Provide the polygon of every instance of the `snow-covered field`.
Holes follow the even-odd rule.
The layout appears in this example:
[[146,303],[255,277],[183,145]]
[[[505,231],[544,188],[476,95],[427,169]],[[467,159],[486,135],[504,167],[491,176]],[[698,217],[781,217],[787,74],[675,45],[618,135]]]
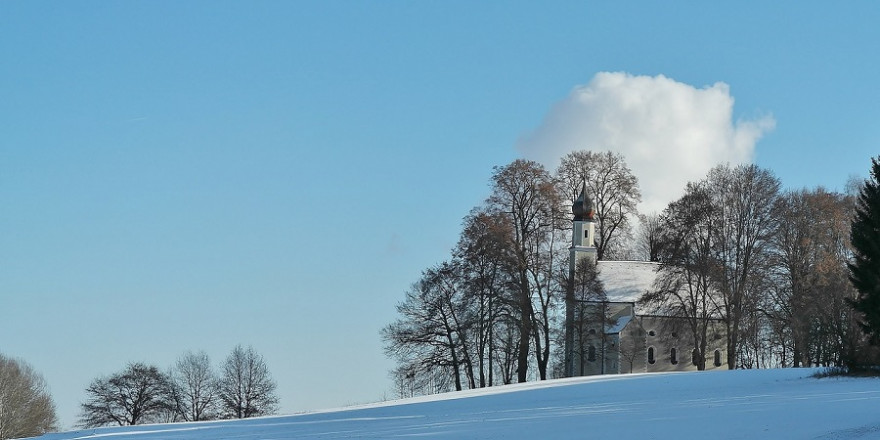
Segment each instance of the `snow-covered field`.
[[779,369],[606,376],[546,381],[439,395],[316,413],[245,420],[93,429],[46,435],[40,438],[46,440],[104,438],[112,440],[195,439],[383,439],[406,438],[455,439],[698,439],[880,439],[880,378],[812,378],[810,369]]

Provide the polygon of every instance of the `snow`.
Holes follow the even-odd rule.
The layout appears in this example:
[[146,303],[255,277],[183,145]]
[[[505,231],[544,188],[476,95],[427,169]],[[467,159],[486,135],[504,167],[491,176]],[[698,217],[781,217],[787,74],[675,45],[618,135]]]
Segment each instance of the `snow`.
[[659,267],[659,263],[636,261],[599,261],[597,265],[599,272],[599,278],[602,282],[605,289],[608,300],[614,302],[630,302],[635,303],[646,292],[651,289]]
[[681,439],[753,439],[757,438],[824,439],[880,438],[880,378],[812,378],[812,369],[777,369],[598,376],[536,382],[465,391],[314,413],[242,420],[92,429],[45,435],[41,440],[146,440],[159,439],[182,440],[231,439],[244,440],[308,438],[333,439],[355,438],[362,439],[422,438],[439,439],[562,439],[566,438],[663,439],[673,437]]
[[619,318],[613,325],[609,325],[605,326],[605,334],[617,334],[621,332],[632,319],[632,315],[626,315]]

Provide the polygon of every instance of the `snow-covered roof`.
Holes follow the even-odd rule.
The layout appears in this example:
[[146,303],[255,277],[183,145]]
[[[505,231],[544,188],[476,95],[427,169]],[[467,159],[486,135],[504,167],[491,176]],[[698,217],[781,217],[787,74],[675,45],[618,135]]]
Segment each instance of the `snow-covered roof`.
[[607,334],[616,334],[621,332],[632,319],[634,317],[631,315],[624,315],[619,318],[613,325],[606,325],[605,332]]
[[647,291],[652,288],[659,267],[659,263],[639,261],[599,261],[597,265],[599,272],[599,278],[603,284],[609,301],[616,302],[636,302]]

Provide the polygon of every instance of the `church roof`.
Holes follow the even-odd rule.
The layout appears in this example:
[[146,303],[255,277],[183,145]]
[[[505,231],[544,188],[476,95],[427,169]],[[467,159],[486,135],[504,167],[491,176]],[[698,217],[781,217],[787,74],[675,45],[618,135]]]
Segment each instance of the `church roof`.
[[616,334],[621,332],[632,319],[634,317],[631,315],[626,315],[619,318],[614,324],[606,325],[605,328],[605,334]]
[[608,300],[614,302],[637,302],[642,295],[653,287],[654,280],[656,279],[659,263],[639,261],[598,261],[597,266],[599,270],[598,276],[605,288]]

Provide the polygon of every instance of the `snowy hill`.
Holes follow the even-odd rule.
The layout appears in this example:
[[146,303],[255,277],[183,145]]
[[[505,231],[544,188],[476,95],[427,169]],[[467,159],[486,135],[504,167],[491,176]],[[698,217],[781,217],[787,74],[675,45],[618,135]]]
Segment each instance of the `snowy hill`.
[[407,437],[438,439],[571,439],[594,438],[632,439],[763,439],[827,439],[880,438],[880,378],[812,378],[810,369],[781,369],[607,376],[546,381],[416,398],[346,409],[297,415],[244,420],[92,429],[45,435],[42,440],[107,438],[111,440],[177,439],[182,440],[231,439],[246,440],[269,439],[387,439]]

